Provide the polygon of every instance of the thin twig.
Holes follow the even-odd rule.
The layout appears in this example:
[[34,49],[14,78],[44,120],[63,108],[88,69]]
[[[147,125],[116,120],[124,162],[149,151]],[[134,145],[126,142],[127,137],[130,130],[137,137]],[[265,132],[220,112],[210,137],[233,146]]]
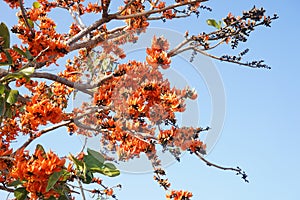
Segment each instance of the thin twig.
[[78,177],[77,182],[78,182],[81,193],[82,197],[83,200],[87,200],[86,199],[83,187],[81,182]]
[[168,53],[168,56],[173,57],[171,56],[176,55],[176,51],[177,51],[189,42],[192,40],[190,39],[186,39],[178,45]]
[[[67,125],[73,122],[71,121],[73,120],[66,120],[68,121],[64,121],[53,126],[46,128],[45,129],[40,131],[40,136],[46,133],[56,129]],[[39,137],[31,137],[20,147],[11,155],[14,156],[18,150],[26,148],[27,146],[37,138]]]
[[137,0],[131,0],[130,2],[125,5],[123,9],[118,12],[118,14],[122,14],[130,5],[136,1]]
[[168,10],[173,9],[177,7],[181,7],[182,6],[191,4],[201,2],[205,2],[209,0],[196,0],[194,1],[188,1],[181,3],[176,3],[166,7],[159,9],[155,10],[151,10],[134,14],[127,15],[123,16],[122,15],[118,15],[118,13],[113,14],[113,19],[122,20],[144,16],[148,16],[153,14],[162,12]]
[[20,4],[20,8],[22,13],[22,16],[24,20],[27,27],[29,28],[32,35],[33,38],[35,34],[32,28],[29,24],[28,19],[26,15],[25,9],[23,4],[23,0],[18,0],[19,4]]
[[237,173],[237,175],[241,175],[243,180],[246,182],[250,182],[247,179],[247,174],[243,171],[242,170],[242,169],[238,167],[236,168],[228,167],[224,167],[213,163],[205,159],[200,153],[196,151],[197,152],[194,152],[197,156],[198,157],[209,166],[214,167],[218,169],[224,170],[227,171],[233,171]]

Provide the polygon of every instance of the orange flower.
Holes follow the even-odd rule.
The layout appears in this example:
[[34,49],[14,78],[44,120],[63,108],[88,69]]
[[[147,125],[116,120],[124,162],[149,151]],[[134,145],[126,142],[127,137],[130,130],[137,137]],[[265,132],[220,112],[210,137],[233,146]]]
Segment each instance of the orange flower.
[[65,159],[60,159],[57,155],[52,152],[45,153],[37,148],[35,152],[31,157],[28,153],[22,150],[18,151],[15,157],[14,164],[10,174],[11,178],[22,181],[23,185],[30,194],[31,199],[35,200],[39,198],[40,195],[42,195],[46,198],[49,198],[51,196],[59,197],[59,194],[54,190],[52,189],[46,193],[46,189],[48,182],[49,177],[55,172],[61,171],[65,163]]
[[167,200],[172,200],[170,199],[177,200],[188,200],[193,196],[191,192],[185,191],[181,191],[183,190],[177,191],[173,190],[168,194],[166,196]]

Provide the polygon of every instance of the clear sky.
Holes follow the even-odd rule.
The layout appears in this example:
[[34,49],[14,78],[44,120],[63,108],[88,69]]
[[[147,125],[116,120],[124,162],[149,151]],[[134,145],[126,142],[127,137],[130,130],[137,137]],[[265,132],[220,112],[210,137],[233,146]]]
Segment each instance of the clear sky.
[[[247,172],[250,183],[244,183],[236,174],[208,167],[193,155],[184,155],[180,163],[176,163],[167,168],[167,173],[174,189],[185,189],[193,192],[195,200],[263,200],[267,199],[278,200],[286,199],[295,200],[300,198],[299,186],[300,174],[300,144],[300,138],[299,134],[300,126],[300,78],[299,59],[300,53],[299,49],[300,43],[298,38],[299,24],[299,1],[293,0],[280,1],[254,0],[243,1],[225,0],[207,2],[206,4],[214,9],[212,13],[202,12],[198,20],[188,21],[194,23],[181,22],[176,26],[176,20],[163,24],[156,22],[156,26],[167,27],[184,33],[188,28],[192,33],[202,32],[203,22],[208,18],[223,19],[229,12],[238,15],[244,10],[250,9],[255,5],[259,7],[263,6],[270,15],[277,13],[280,18],[273,23],[271,28],[258,28],[251,36],[248,42],[241,47],[250,48],[247,59],[264,59],[272,68],[271,70],[259,69],[252,69],[216,61],[213,61],[222,78],[226,96],[226,116],[223,131],[216,146],[206,158],[216,163],[226,166],[239,166]],[[157,199],[164,199],[164,191],[152,180],[153,173],[137,174],[124,173],[113,180],[107,179],[106,183],[116,184],[121,183],[124,187],[116,193],[120,200]],[[71,152],[80,144],[74,136],[70,137],[61,130],[54,133],[55,139],[49,135],[40,139],[39,143],[44,143],[57,152]],[[10,25],[14,24],[14,13],[10,13],[7,6],[1,1],[0,6],[0,20]],[[224,54],[228,53],[229,48],[222,48],[215,53]],[[0,200],[5,199],[6,195],[0,192]]]

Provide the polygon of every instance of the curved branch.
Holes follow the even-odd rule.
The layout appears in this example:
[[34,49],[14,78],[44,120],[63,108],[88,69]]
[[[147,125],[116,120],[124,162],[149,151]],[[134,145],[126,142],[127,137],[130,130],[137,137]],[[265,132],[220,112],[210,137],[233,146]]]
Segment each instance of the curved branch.
[[191,4],[202,2],[205,2],[209,0],[197,0],[193,1],[189,1],[181,3],[176,3],[172,5],[162,8],[163,9],[151,10],[139,13],[128,15],[122,16],[118,14],[120,13],[116,13],[112,15],[113,17],[113,19],[122,20],[144,16],[147,16],[158,13],[178,7]]
[[12,188],[8,188],[5,186],[0,186],[0,190],[3,190],[8,192],[12,192],[12,193],[16,190]]
[[209,166],[213,167],[226,171],[233,171],[237,173],[237,175],[242,175],[242,180],[243,178],[245,182],[250,182],[247,179],[247,174],[243,171],[242,170],[242,169],[238,167],[236,168],[228,167],[224,167],[213,163],[205,159],[200,153],[196,151],[197,152],[194,152],[197,156],[198,157]]
[[49,73],[45,72],[34,72],[34,73],[30,75],[30,77],[35,78],[43,78],[57,82],[65,85],[72,88],[78,89],[78,90],[90,95],[94,94],[93,93],[93,92],[87,90],[87,88],[89,88],[92,86],[88,84],[82,84],[70,81],[67,79],[54,74]]
[[[56,129],[67,125],[73,122],[73,120],[66,120],[68,121],[64,121],[55,125],[44,129],[45,130],[40,131],[40,136],[46,133]],[[27,141],[12,154],[12,156],[14,156],[18,150],[25,148],[38,137],[30,137]]]

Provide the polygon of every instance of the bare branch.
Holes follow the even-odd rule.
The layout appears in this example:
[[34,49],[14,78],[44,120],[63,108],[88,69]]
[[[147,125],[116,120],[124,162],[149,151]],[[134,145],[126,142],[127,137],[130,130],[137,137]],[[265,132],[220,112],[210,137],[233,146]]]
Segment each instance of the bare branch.
[[86,199],[83,187],[81,182],[79,178],[77,178],[77,181],[81,192],[82,198],[83,200],[87,200]]
[[250,182],[247,179],[247,177],[246,173],[241,170],[242,169],[238,167],[236,168],[228,167],[224,167],[213,163],[205,159],[200,153],[196,151],[197,152],[194,152],[197,156],[198,157],[209,166],[217,168],[223,170],[228,171],[232,171],[237,172],[237,175],[242,175],[242,179],[246,180],[244,181],[246,182]]
[[[67,125],[73,122],[71,121],[73,120],[66,120],[68,121],[64,121],[55,125],[44,129],[45,130],[40,131],[40,136],[48,132],[52,131],[56,129]],[[14,156],[18,150],[25,148],[38,137],[30,137],[27,141],[12,154],[12,156]]]
[[1,186],[0,184],[0,190],[2,190],[10,192],[14,192],[15,190],[16,189],[10,188],[5,187],[7,186]]

